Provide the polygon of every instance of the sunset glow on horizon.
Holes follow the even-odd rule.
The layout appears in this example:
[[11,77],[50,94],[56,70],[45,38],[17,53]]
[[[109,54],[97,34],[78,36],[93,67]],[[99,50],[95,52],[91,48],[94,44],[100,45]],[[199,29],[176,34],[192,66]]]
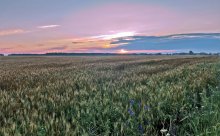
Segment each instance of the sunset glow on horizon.
[[[187,45],[190,41],[190,46],[178,45],[180,43],[176,40],[182,40],[174,34],[208,33],[220,33],[220,19],[219,10],[220,1],[216,0],[191,1],[189,0],[178,2],[174,0],[169,0],[161,2],[157,1],[130,0],[124,1],[121,0],[103,1],[98,0],[91,2],[74,1],[62,2],[58,0],[49,0],[46,2],[42,0],[36,1],[31,0],[29,1],[22,0],[13,2],[5,1],[0,1],[0,12],[5,14],[0,14],[0,53],[4,54],[17,53],[36,53],[59,52],[86,52],[133,53],[156,53],[161,52],[163,53],[179,51],[195,50],[202,51],[207,48],[193,47],[194,41],[191,39],[200,37],[196,35],[183,37],[188,41],[184,41]],[[218,35],[211,37],[204,37],[216,40],[208,42],[208,44],[219,43]],[[166,39],[155,40],[156,37],[175,35]],[[166,45],[172,45],[177,44],[171,47]],[[206,44],[206,41],[200,41]]]

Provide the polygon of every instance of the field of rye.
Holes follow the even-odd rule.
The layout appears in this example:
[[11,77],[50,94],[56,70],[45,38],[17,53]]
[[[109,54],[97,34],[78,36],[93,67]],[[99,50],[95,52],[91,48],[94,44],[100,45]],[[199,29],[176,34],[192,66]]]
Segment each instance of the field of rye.
[[196,135],[220,135],[220,58],[216,56],[210,56],[206,57],[198,56],[125,56],[104,56],[102,57],[0,57],[0,136],[15,135],[40,136],[49,135],[77,135],[92,136],[98,135],[102,136],[107,135],[123,135],[127,136],[146,135],[146,136],[167,135],[189,136]]

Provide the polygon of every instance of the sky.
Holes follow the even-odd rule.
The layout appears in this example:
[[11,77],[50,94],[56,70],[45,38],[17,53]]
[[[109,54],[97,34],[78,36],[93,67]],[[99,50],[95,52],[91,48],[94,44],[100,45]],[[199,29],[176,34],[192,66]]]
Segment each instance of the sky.
[[[137,53],[178,52],[191,50],[202,51],[220,52],[220,40],[219,36],[220,30],[220,0],[130,0],[64,0],[66,1],[57,0],[0,0],[0,53],[8,54],[13,53],[36,53],[59,52],[94,52],[117,53]],[[171,38],[177,34],[189,34],[198,33],[192,36],[185,35],[180,38]],[[200,36],[200,33],[217,33],[213,35]],[[164,42],[161,43],[161,38]]]

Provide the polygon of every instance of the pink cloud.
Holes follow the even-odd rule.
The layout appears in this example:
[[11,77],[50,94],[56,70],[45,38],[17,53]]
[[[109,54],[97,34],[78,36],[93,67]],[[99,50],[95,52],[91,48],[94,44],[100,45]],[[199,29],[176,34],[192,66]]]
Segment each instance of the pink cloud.
[[113,5],[108,5],[100,7],[93,8],[73,14],[71,18],[66,21],[66,25],[73,30],[76,34],[86,36],[106,35],[110,34],[126,32],[135,32],[139,33],[143,32],[151,34],[157,33],[159,29],[163,30],[162,29],[173,23],[177,15],[171,10],[163,7],[157,6],[144,5],[132,4],[111,4]]
[[114,4],[103,5],[97,7],[97,6],[73,13],[72,15],[68,15],[68,18],[63,23],[68,31],[76,35],[83,36],[90,36],[109,35],[117,33],[128,32],[135,32],[142,35],[165,35],[181,33],[202,32],[219,32],[219,19],[210,13],[205,15],[201,14],[194,14],[197,12],[190,14],[176,9],[171,7],[161,6],[163,5],[132,4],[124,3],[118,4]]
[[11,29],[7,30],[0,30],[0,36],[5,36],[12,35],[25,33],[26,31],[22,29]]

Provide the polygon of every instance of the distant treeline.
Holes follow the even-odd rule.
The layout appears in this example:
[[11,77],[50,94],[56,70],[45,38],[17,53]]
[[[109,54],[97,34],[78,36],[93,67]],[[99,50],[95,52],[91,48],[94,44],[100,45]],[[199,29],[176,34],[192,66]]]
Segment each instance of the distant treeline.
[[45,54],[10,54],[7,56],[108,56],[123,55],[135,55],[133,54],[124,54],[110,53],[47,53]]
[[4,56],[4,54],[0,54],[0,56]]
[[207,53],[203,52],[199,53],[195,53],[191,51],[187,53],[183,52],[184,53],[164,53],[166,54],[162,53],[140,53],[126,54],[110,53],[54,53],[38,54],[10,54],[7,56],[115,56],[122,55],[120,56],[125,55],[220,55],[220,53]]

